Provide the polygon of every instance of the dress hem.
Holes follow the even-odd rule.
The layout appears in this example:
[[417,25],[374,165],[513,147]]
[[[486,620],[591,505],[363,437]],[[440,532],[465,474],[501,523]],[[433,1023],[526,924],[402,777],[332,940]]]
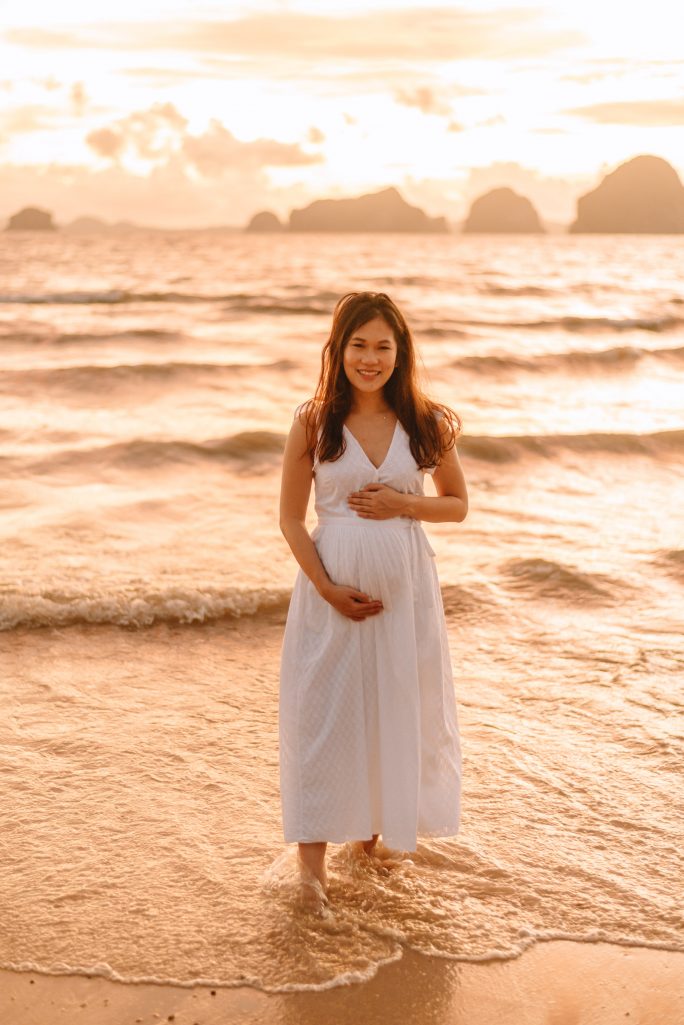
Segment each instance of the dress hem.
[[[285,844],[302,843],[326,843],[341,844],[356,841],[362,841],[371,837],[363,838],[355,833],[343,835],[338,834],[334,837],[329,836],[323,839],[318,838],[314,839],[292,839],[284,838]],[[446,827],[436,831],[423,831],[418,833],[416,837],[417,842],[423,839],[432,839],[454,837],[458,835],[460,831],[458,827]],[[391,838],[386,839],[381,830],[377,831],[384,845],[389,848],[410,852],[415,852],[418,848],[391,842]]]

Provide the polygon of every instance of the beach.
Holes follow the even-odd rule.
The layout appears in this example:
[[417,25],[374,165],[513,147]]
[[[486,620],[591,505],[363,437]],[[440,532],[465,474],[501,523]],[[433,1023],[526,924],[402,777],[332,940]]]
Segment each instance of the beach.
[[[475,239],[281,238],[181,234],[117,239],[13,238],[14,276],[0,296],[0,466],[2,470],[0,605],[0,842],[5,886],[0,909],[0,1023],[64,1022],[293,1022],[409,1020],[419,1022],[679,1025],[684,988],[682,712],[682,490],[684,331],[681,239],[653,237]],[[320,920],[296,907],[294,848],[282,842],[278,777],[278,677],[281,640],[296,564],[277,526],[280,459],[295,407],[312,393],[334,299],[357,283],[387,290],[407,312],[421,355],[425,388],[462,415],[461,455],[471,506],[464,523],[425,524],[437,560],[465,755],[462,821],[458,837],[421,838],[416,852],[380,852],[399,861],[390,873],[356,858],[347,844],[330,846],[331,916]]]
[[128,986],[80,977],[1,973],[0,1020],[17,1025],[40,1025],[47,1020],[56,1025],[107,1025],[171,1021],[179,1025],[316,1025],[323,1020],[331,1025],[382,1025],[387,1021],[408,1021],[420,1025],[539,1025],[679,1025],[684,1019],[684,959],[681,954],[597,944],[585,945],[559,941],[537,946],[516,960],[479,965],[447,963],[408,953],[401,961],[383,968],[369,983],[319,992],[269,995],[248,989],[181,988],[155,985]]

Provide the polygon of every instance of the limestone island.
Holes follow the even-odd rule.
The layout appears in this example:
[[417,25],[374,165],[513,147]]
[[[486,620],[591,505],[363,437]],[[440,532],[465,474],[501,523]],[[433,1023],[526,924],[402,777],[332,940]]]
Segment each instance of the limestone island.
[[641,155],[630,160],[605,177],[597,188],[577,200],[577,218],[568,229],[570,233],[638,233],[671,234],[684,232],[684,188],[675,169],[664,159],[650,155]]
[[9,218],[5,231],[54,231],[56,227],[52,219],[52,214],[48,211],[33,207],[26,207]]
[[251,233],[273,233],[286,231],[286,227],[275,214],[269,211],[263,211],[254,215],[251,219],[245,230]]
[[63,230],[69,233],[80,234],[97,234],[110,231],[111,227],[108,223],[96,217],[90,216],[82,216],[63,226]]
[[323,232],[414,233],[449,233],[449,227],[445,217],[431,218],[419,208],[408,204],[394,186],[374,193],[366,194],[353,198],[315,200],[305,208],[291,211],[288,226],[282,226],[274,214],[264,213],[255,215],[246,230],[255,231]]
[[507,187],[500,187],[492,190],[474,200],[461,230],[465,233],[525,233],[529,234],[545,232],[538,214],[530,200]]

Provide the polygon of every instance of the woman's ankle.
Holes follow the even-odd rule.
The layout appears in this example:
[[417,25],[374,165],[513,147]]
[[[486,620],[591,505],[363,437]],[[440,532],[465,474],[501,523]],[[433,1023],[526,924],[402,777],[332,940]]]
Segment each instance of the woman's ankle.
[[298,863],[302,883],[317,883],[322,889],[324,894],[327,894],[328,884],[325,862],[326,844],[300,844],[298,851]]

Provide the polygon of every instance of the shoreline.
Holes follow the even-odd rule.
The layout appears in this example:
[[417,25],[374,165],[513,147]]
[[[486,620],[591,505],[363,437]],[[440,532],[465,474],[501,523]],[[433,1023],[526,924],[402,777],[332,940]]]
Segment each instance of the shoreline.
[[552,940],[537,942],[517,958],[477,963],[449,961],[405,950],[400,960],[384,966],[367,982],[314,991],[268,993],[249,987],[182,987],[165,984],[123,983],[82,975],[44,975],[38,972],[0,971],[0,1021],[12,1025],[119,1025],[173,1020],[174,1025],[321,1025],[385,1025],[389,1021],[409,1021],[414,1025],[576,1025],[675,1025],[684,1024],[684,953],[603,943]]
[[[168,1020],[177,1025],[382,1025],[590,1025],[684,1025],[684,951],[600,941],[539,938],[519,956],[472,963],[422,955],[404,946],[400,960],[380,966],[372,979],[318,991],[264,992],[248,986],[220,987],[113,981],[101,976],[41,974],[35,971],[0,970],[0,1025],[155,1025]],[[157,624],[143,630],[93,624],[12,632],[6,636],[7,677],[28,688],[39,710],[46,708],[45,686],[54,680],[56,692],[73,698],[60,713],[73,730],[78,726],[77,711],[81,708],[88,724],[93,695],[105,706],[129,692],[149,693],[154,720],[130,735],[131,741],[153,738],[160,751],[172,750],[180,728],[187,728],[189,712],[211,700],[204,723],[212,724],[205,749],[213,759],[229,750],[230,726],[244,722],[240,710],[262,702],[260,728],[267,741],[258,769],[275,780],[275,676],[281,623],[276,612],[271,622],[249,617],[222,622],[185,625]],[[207,901],[206,914],[187,935],[202,941],[209,962],[226,967],[231,950],[221,945],[224,935],[243,938],[238,896],[228,888],[229,874],[213,880],[222,896],[220,905]],[[152,946],[157,934],[148,931],[133,962],[153,969],[139,974],[174,976],[161,967],[167,953],[173,952],[181,969],[191,964],[181,944],[185,932],[175,924],[182,907],[173,901],[159,904],[159,947]],[[38,949],[49,934],[45,919],[33,922],[35,945],[24,933],[21,956],[7,956],[5,961],[53,963]],[[490,709],[485,685],[475,676],[475,687],[464,707],[463,722],[476,744],[479,720],[474,699]],[[74,964],[117,961],[115,946],[107,941],[97,949],[85,942]],[[268,837],[279,829],[274,789],[256,809]],[[256,960],[259,978],[269,979],[270,956],[261,924],[251,937],[266,953]],[[635,908],[625,908],[621,933],[639,931]],[[157,686],[169,664],[175,674],[165,692]],[[351,970],[362,970],[369,964],[360,948]],[[160,760],[166,785],[177,770]],[[234,763],[217,761],[222,778]],[[460,677],[465,692],[472,665]],[[6,921],[22,929],[22,914]],[[187,877],[193,889],[205,877]],[[169,733],[158,733],[169,714]],[[213,977],[232,977],[219,969]],[[146,863],[138,860],[138,878]],[[58,896],[52,883],[48,896]],[[199,783],[215,780],[201,775]]]

